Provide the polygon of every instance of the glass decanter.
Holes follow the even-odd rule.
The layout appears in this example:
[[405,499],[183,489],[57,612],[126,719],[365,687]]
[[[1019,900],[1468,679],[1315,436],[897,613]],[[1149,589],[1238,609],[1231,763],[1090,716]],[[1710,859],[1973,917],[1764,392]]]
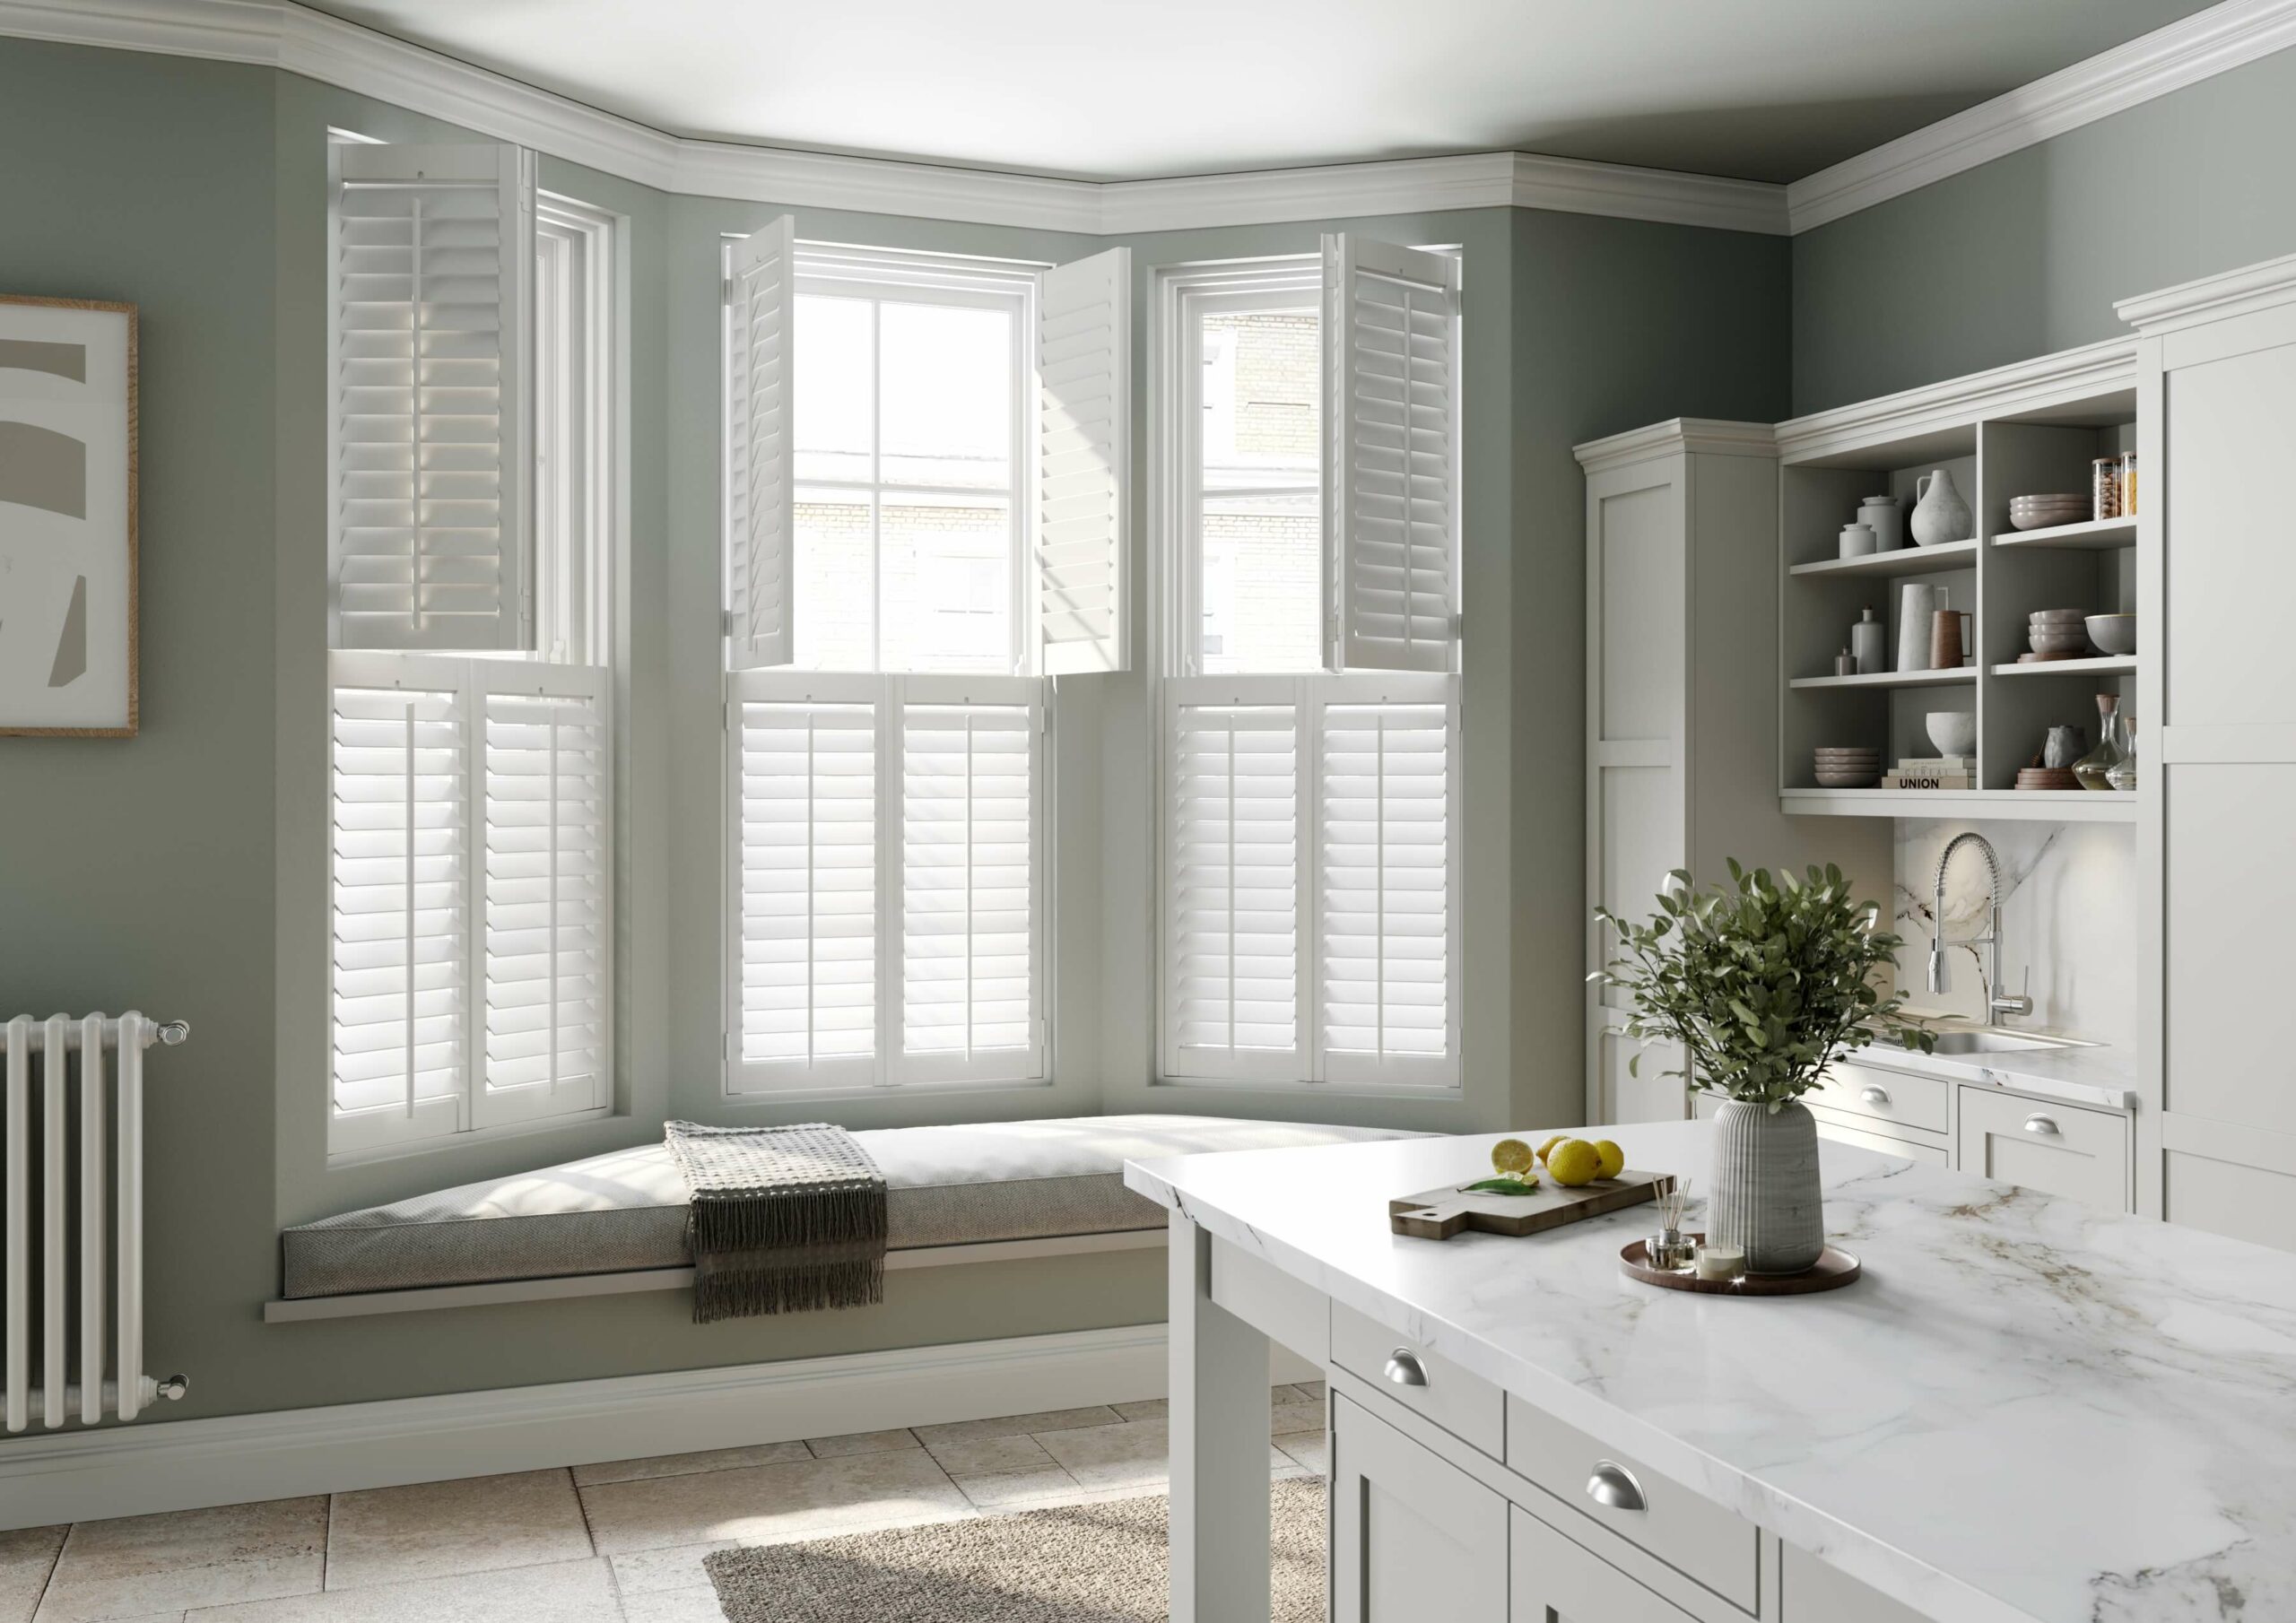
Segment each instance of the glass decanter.
[[2107,779],[2113,790],[2123,792],[2134,792],[2137,787],[2137,755],[2136,734],[2137,725],[2135,716],[2129,716],[2123,720],[2122,738],[2125,744],[2125,753],[2122,760],[2108,769]]
[[2100,692],[2096,697],[2100,717],[2100,743],[2093,751],[2074,762],[2072,768],[2080,785],[2086,790],[2109,792],[2115,787],[2109,777],[2113,768],[2126,759],[2128,753],[2124,742],[2126,735],[2122,727],[2118,695]]

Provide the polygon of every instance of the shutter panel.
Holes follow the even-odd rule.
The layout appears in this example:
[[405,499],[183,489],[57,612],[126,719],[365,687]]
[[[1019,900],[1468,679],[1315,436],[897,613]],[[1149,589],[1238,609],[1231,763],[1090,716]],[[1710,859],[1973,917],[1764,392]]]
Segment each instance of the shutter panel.
[[454,672],[394,661],[387,671],[363,669],[339,656],[333,691],[331,753],[332,1150],[343,1150],[455,1132],[459,1124],[468,1011],[467,771],[465,706]]
[[909,679],[898,684],[900,694],[900,1029],[897,1081],[1035,1079],[1041,1072],[1036,1002],[1036,890],[1032,843],[1040,707],[1038,684],[1025,680]]
[[729,603],[729,662],[735,670],[781,666],[793,663],[793,486],[791,473],[796,239],[794,218],[786,215],[733,246],[727,290],[726,511]]
[[[1251,1078],[1296,1081],[1305,1076],[1300,1037],[1300,711],[1290,683],[1206,683],[1184,680],[1169,712],[1171,756],[1166,988],[1170,1075]],[[1239,702],[1265,687],[1264,702]]]
[[740,1019],[735,1087],[864,1085],[873,1081],[876,1050],[877,842],[878,683],[839,684],[831,679],[807,684],[822,697],[770,700],[744,694],[735,702],[738,910],[737,983],[731,1002]]
[[607,837],[609,772],[604,737],[605,694],[603,671],[474,662],[483,785],[475,824],[483,850],[481,941],[483,1068],[476,1093],[474,1126],[481,1126],[606,1105],[610,863]]
[[1119,247],[1044,273],[1041,280],[1039,421],[1040,500],[1036,545],[1040,672],[1047,675],[1129,670],[1129,414],[1131,271],[1129,249]]
[[511,146],[442,147],[355,144],[338,146],[333,264],[333,565],[335,647],[369,649],[491,650],[531,647],[531,431],[527,418],[534,245],[532,155]]
[[1328,574],[1334,588],[1332,638],[1340,668],[1438,672],[1455,670],[1457,648],[1457,406],[1458,265],[1456,260],[1345,235],[1324,238],[1327,411],[1325,516]]
[[1448,781],[1454,724],[1452,706],[1439,694],[1422,703],[1383,699],[1352,702],[1344,690],[1335,692],[1321,714],[1318,808],[1321,849],[1319,965],[1325,1077],[1328,1081],[1449,1084],[1457,1081],[1453,1016],[1448,993],[1453,919],[1449,880],[1453,840]]

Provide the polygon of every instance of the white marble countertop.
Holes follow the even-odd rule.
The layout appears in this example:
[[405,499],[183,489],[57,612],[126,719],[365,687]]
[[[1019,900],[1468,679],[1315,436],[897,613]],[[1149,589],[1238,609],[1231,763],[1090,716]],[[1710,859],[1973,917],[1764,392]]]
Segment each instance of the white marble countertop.
[[2134,1109],[2137,1103],[2135,1055],[2131,1049],[2101,1045],[2068,1046],[1975,1054],[1930,1055],[1903,1048],[1892,1039],[1883,1037],[1850,1057],[1850,1063],[1914,1072],[2116,1110]]
[[[1645,1206],[1519,1240],[1477,1235],[1437,1244],[1390,1234],[1386,1200],[1486,1174],[1493,1134],[1128,1162],[1127,1185],[1425,1346],[1750,1518],[1931,1617],[1965,1623],[2186,1623],[2296,1619],[2296,1256],[1822,1141],[1829,1237],[1860,1255],[1866,1276],[1846,1290],[1796,1298],[1725,1298],[1653,1289],[1620,1274],[1617,1250],[1648,1226]],[[1688,1122],[1615,1128],[1632,1167],[1708,1178],[1710,1127]]]

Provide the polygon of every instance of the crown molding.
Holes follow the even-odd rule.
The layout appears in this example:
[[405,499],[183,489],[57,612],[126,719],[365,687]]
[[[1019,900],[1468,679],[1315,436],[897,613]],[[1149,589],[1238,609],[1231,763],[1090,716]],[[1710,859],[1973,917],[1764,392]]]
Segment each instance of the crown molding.
[[2296,301],[2296,256],[2288,256],[2117,302],[2115,309],[2119,318],[2148,336],[2224,319]]
[[962,168],[677,139],[675,161],[665,189],[685,195],[737,199],[793,207],[834,209],[986,224],[1100,234],[1102,186],[1093,183]]
[[1676,454],[1704,454],[1769,457],[1778,455],[1777,428],[1768,423],[1680,417],[1575,446],[1574,455],[1588,475]]
[[1975,421],[2068,404],[2135,387],[2137,340],[2132,335],[2060,352],[1794,419],[1776,426],[1777,454],[1786,461],[1802,461],[1967,427]]
[[1660,222],[1776,235],[1789,234],[1785,188],[1773,184],[1514,152],[1512,202],[1515,207],[1587,213]]
[[1798,234],[2296,45],[2296,0],[2226,0],[2205,10],[1787,186],[1791,230]]

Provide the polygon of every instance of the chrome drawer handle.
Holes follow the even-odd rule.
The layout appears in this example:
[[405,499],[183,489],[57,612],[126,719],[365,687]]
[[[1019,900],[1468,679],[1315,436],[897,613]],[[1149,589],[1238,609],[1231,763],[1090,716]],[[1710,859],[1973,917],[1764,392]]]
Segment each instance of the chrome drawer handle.
[[1429,1384],[1428,1376],[1420,1359],[1409,1349],[1397,1348],[1392,1352],[1384,1367],[1385,1377],[1390,1383],[1399,1386],[1426,1388]]
[[1878,1107],[1887,1107],[1892,1104],[1891,1097],[1885,1089],[1876,1086],[1868,1086],[1861,1091],[1860,1098],[1865,1103]]
[[1613,1462],[1605,1460],[1597,1462],[1586,1485],[1586,1492],[1598,1503],[1613,1509],[1635,1512],[1647,1511],[1647,1500],[1637,1480],[1630,1471]]
[[2027,1117],[2022,1124],[2022,1131],[2035,1135],[2048,1137],[2061,1136],[2060,1128],[2053,1119],[2045,1115],[2036,1114]]

